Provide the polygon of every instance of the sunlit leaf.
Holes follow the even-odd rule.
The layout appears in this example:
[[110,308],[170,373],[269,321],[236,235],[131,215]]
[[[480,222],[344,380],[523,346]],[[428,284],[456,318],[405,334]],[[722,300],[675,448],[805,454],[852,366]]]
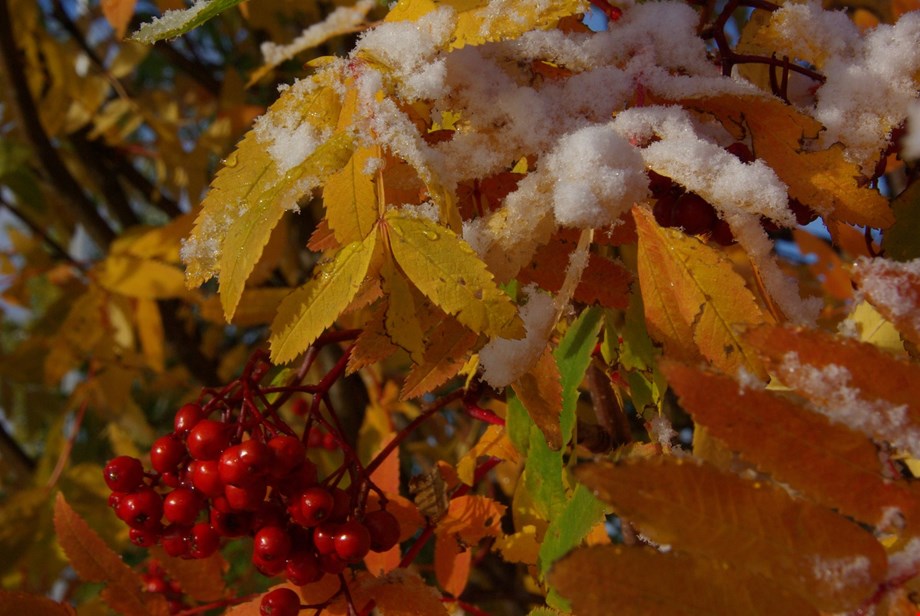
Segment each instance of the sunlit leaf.
[[868,599],[885,576],[887,561],[883,548],[871,534],[856,524],[822,507],[792,497],[782,488],[759,481],[747,480],[686,458],[658,457],[614,463],[602,462],[586,464],[576,468],[576,476],[614,509],[616,513],[633,524],[649,539],[699,556],[727,562],[772,579],[778,584],[806,597],[818,608],[825,611],[852,610]]
[[466,362],[468,353],[480,337],[453,319],[445,319],[428,336],[428,346],[424,351],[422,362],[413,365],[406,377],[400,397],[404,399],[410,399],[432,391],[457,374]]
[[507,507],[487,497],[474,495],[465,495],[451,499],[447,512],[437,525],[436,530],[437,534],[456,535],[467,545],[475,544],[487,536],[498,536],[501,532],[501,519]]
[[133,298],[153,300],[180,297],[186,294],[185,281],[182,270],[175,266],[164,262],[150,259],[143,259],[126,255],[110,255],[100,265],[96,273],[98,283],[108,291]]
[[860,261],[853,273],[854,280],[867,299],[884,317],[893,322],[904,337],[916,345],[920,345],[920,268],[916,268],[916,262],[901,263],[884,259],[876,259],[871,261]]
[[166,11],[162,16],[144,24],[133,36],[134,39],[144,43],[151,44],[163,39],[174,38],[195,28],[228,9],[238,4],[244,0],[197,0],[192,6],[185,10]]
[[534,365],[511,385],[518,398],[523,404],[535,424],[541,431],[551,449],[558,450],[563,444],[561,421],[562,407],[562,387],[559,369],[551,349],[547,347]]
[[591,529],[604,519],[606,505],[600,501],[583,485],[578,485],[559,516],[551,520],[539,552],[540,573],[545,576],[554,562],[580,544]]
[[329,177],[323,188],[323,200],[326,211],[326,218],[338,241],[343,244],[362,239],[370,232],[378,216],[378,208],[377,191],[373,177],[364,172],[376,154],[374,149],[362,147],[356,149],[347,164],[340,170]]
[[317,266],[317,271],[309,282],[289,295],[279,306],[277,315],[272,324],[271,348],[273,361],[283,363],[293,359],[310,345],[338,316],[347,306],[360,288],[375,252],[377,234],[373,233],[360,242],[354,242],[343,248],[330,260]]
[[454,597],[459,597],[466,586],[469,578],[471,565],[472,551],[461,547],[456,538],[450,535],[438,534],[435,541],[434,565],[437,582],[443,590]]
[[792,616],[818,616],[818,610],[786,588],[723,562],[676,553],[663,553],[647,547],[597,546],[577,550],[557,563],[549,575],[550,584],[571,601],[574,616],[601,616],[614,613],[625,616],[669,613],[702,616],[718,614],[780,614]]
[[101,4],[104,16],[115,31],[118,38],[122,38],[134,14],[136,4],[137,0],[102,0]]

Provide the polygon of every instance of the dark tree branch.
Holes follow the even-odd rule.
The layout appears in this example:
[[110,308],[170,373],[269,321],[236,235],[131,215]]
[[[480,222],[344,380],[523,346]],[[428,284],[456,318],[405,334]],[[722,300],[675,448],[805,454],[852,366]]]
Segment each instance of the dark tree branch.
[[7,431],[1,422],[0,424],[0,455],[12,468],[16,474],[24,478],[30,477],[36,468],[36,462],[24,451],[20,445]]
[[159,312],[163,325],[166,340],[170,341],[176,355],[182,363],[197,380],[204,386],[217,386],[221,381],[218,375],[216,362],[208,358],[201,352],[200,343],[196,335],[189,333],[186,329],[185,324],[178,314],[182,304],[177,300],[160,300],[158,304]]
[[0,207],[5,208],[25,225],[37,236],[41,238],[43,242],[54,255],[68,262],[76,268],[85,272],[88,266],[78,261],[65,249],[47,233],[48,232],[16,206],[6,201],[0,195]]
[[107,247],[115,237],[114,233],[58,154],[41,124],[35,101],[31,95],[23,68],[25,63],[17,47],[12,29],[12,19],[7,0],[0,0],[0,54],[12,94],[9,98],[19,115],[26,134],[49,178],[74,218],[82,224],[96,244],[103,248]]

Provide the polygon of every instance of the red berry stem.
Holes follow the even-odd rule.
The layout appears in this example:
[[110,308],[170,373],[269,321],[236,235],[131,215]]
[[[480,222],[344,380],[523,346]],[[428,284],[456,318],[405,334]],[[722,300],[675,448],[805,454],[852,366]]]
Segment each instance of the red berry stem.
[[504,427],[506,423],[504,419],[500,417],[490,410],[485,409],[470,401],[464,400],[464,409],[471,417],[489,424],[496,425]]

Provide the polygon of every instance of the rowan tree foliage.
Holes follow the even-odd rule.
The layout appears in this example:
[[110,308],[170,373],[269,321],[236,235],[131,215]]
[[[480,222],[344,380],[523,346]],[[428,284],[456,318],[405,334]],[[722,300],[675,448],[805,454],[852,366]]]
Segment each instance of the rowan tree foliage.
[[241,614],[915,614],[920,606],[920,260],[920,6],[911,0],[840,2],[515,0],[356,2],[181,0],[0,0],[0,203],[3,330],[0,343],[0,613]]

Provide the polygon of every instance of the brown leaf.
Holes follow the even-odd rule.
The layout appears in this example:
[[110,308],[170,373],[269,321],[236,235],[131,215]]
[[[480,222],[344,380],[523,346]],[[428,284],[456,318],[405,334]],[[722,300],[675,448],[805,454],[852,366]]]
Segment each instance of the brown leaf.
[[441,321],[428,336],[429,344],[425,350],[422,363],[413,365],[407,376],[399,398],[405,400],[417,397],[432,391],[457,374],[468,359],[468,354],[480,337],[451,317]]
[[76,612],[70,605],[59,603],[48,598],[24,592],[15,592],[0,590],[0,616],[21,616],[25,614],[32,616],[75,616]]
[[795,499],[784,489],[759,481],[750,481],[687,458],[659,457],[644,459],[634,459],[619,463],[600,462],[582,465],[575,469],[576,477],[612,506],[616,513],[633,524],[651,540],[691,554],[729,563],[766,577],[802,596],[824,611],[845,611],[854,609],[871,596],[886,574],[887,558],[881,544],[867,531],[839,515],[809,502]]
[[843,338],[817,330],[775,326],[758,328],[746,334],[746,340],[763,354],[770,369],[787,385],[796,389],[815,403],[821,411],[833,419],[880,440],[885,440],[920,457],[920,367],[897,358],[870,344]]
[[562,410],[562,389],[560,372],[551,348],[547,346],[536,363],[523,375],[510,385],[520,399],[532,419],[543,434],[550,448],[556,450],[563,446],[560,418]]
[[143,582],[139,574],[123,563],[121,559],[79,516],[69,505],[62,494],[58,492],[54,507],[54,524],[59,543],[79,576],[86,582],[104,582],[106,586],[102,593],[103,600],[116,612],[129,616],[165,616],[170,613],[166,600],[162,595],[142,592]]
[[221,600],[227,596],[227,589],[223,576],[229,567],[219,552],[205,559],[182,559],[168,556],[160,546],[150,548],[150,554],[154,556],[169,576],[179,584],[183,592],[196,601],[203,603],[208,603]]
[[134,14],[137,0],[102,0],[101,4],[103,13],[106,19],[116,32],[117,38],[122,39],[129,24]]
[[878,525],[890,507],[895,507],[909,519],[916,519],[920,496],[904,484],[883,476],[876,445],[863,435],[809,410],[789,397],[770,391],[745,388],[729,377],[674,363],[665,363],[662,369],[679,398],[683,408],[713,436],[721,440],[751,463],[816,502],[869,524]]
[[663,342],[671,358],[694,362],[702,356],[724,372],[734,373],[741,367],[760,376],[766,375],[759,360],[739,335],[742,329],[763,323],[766,319],[741,276],[735,272],[721,252],[679,231],[658,226],[650,212],[639,208],[633,208],[639,237],[638,271],[649,334]]
[[676,553],[663,553],[649,548],[612,545],[590,547],[577,550],[555,563],[549,575],[549,582],[562,595],[570,599],[575,616],[605,616],[612,613],[621,616],[645,616],[649,614],[674,614],[702,616],[740,614],[768,614],[790,616],[817,616],[818,611],[792,592],[768,580],[723,563]]

